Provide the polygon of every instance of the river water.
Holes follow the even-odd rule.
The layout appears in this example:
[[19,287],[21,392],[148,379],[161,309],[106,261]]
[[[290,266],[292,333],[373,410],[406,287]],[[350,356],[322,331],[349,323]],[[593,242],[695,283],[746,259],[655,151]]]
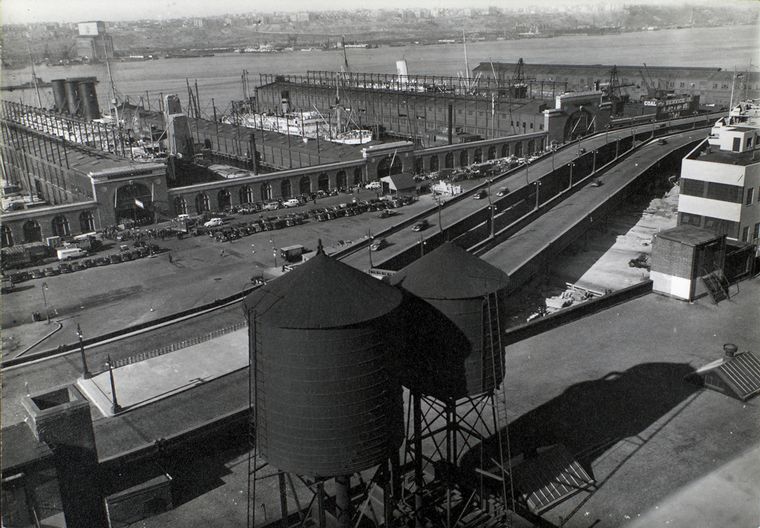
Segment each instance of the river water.
[[[760,25],[714,28],[695,28],[590,36],[565,36],[547,39],[530,39],[468,43],[467,49],[470,70],[480,62],[515,62],[522,57],[526,63],[526,72],[530,74],[530,63],[639,65],[643,62],[653,66],[700,66],[744,70],[751,61],[756,68],[760,63]],[[186,77],[192,83],[197,80],[202,113],[211,115],[211,98],[215,99],[216,106],[223,111],[230,101],[241,99],[243,95],[241,72],[247,69],[250,87],[259,84],[259,73],[303,74],[308,70],[339,70],[343,62],[343,54],[339,51],[315,50],[264,54],[219,54],[210,58],[161,59],[153,61],[112,63],[112,73],[117,93],[122,98],[128,95],[133,102],[147,95],[155,109],[161,93],[179,93],[184,104],[187,100]],[[348,61],[353,72],[395,73],[395,61],[402,58],[407,60],[409,73],[452,76],[465,71],[464,55],[461,43],[424,46],[384,47],[372,49],[348,49]],[[101,81],[98,87],[99,98],[104,109],[110,87],[105,65],[74,65],[63,67],[37,66],[37,76],[47,81],[55,78],[95,76]],[[3,84],[27,83],[31,78],[30,68],[3,72]],[[37,104],[32,90],[2,92],[3,98],[30,104]],[[51,89],[43,89],[42,94],[43,105],[52,106]]]

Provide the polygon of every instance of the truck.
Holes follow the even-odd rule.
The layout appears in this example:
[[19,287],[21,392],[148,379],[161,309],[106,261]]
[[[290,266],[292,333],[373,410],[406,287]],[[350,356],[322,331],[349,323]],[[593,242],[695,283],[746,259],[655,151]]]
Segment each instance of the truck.
[[87,253],[84,249],[77,247],[69,247],[65,248],[61,248],[57,249],[57,256],[58,260],[63,261],[76,258],[82,257],[87,255]]
[[280,249],[280,256],[287,262],[300,262],[302,259],[302,255],[304,251],[304,247],[301,245],[291,245],[293,246],[284,247]]

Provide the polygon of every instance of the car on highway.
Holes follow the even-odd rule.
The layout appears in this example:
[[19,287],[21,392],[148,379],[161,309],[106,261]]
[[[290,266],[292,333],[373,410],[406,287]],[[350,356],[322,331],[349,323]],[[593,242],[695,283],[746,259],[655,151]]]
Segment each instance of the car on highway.
[[293,207],[297,207],[301,205],[301,201],[296,198],[292,198],[283,202],[283,207],[289,208]]
[[668,143],[666,139],[664,138],[660,138],[657,143],[660,145],[666,145]]
[[508,187],[503,187],[499,189],[496,195],[500,197],[507,195],[509,192],[509,191]]
[[205,228],[217,227],[221,226],[225,223],[224,222],[221,218],[215,217],[216,218],[212,218],[203,224]]
[[476,193],[473,197],[476,200],[478,200],[486,198],[488,195],[487,191],[485,190],[480,190],[480,191]]
[[386,239],[376,239],[378,240],[374,240],[370,247],[371,251],[378,251],[388,246]]
[[413,225],[412,230],[412,231],[417,232],[421,231],[429,227],[430,224],[429,224],[428,220],[425,219]]

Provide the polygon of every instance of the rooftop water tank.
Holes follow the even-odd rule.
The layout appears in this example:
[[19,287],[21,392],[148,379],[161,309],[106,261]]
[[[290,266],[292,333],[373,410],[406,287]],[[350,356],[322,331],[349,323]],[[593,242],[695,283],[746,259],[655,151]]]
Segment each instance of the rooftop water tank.
[[392,276],[389,281],[407,292],[405,320],[414,326],[407,332],[405,359],[406,364],[402,371],[402,381],[407,386],[440,399],[459,398],[478,395],[492,391],[503,380],[503,362],[500,337],[503,328],[506,290],[509,280],[505,273],[452,243],[445,243]]
[[403,410],[400,385],[393,377],[386,338],[393,313],[400,305],[402,296],[399,291],[351,267],[326,256],[320,249],[315,256],[300,266],[251,293],[245,301],[250,331],[250,345],[256,374],[254,378],[256,435],[260,454],[278,469],[303,475],[328,478],[368,469],[387,459],[391,447],[398,449],[403,437]]

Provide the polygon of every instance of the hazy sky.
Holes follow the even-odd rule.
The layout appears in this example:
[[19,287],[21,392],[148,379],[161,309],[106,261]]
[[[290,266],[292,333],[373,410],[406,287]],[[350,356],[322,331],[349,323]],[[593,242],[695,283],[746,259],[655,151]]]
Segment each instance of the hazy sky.
[[697,3],[692,0],[486,0],[384,0],[376,2],[357,2],[353,0],[284,0],[274,3],[256,0],[29,0],[0,0],[0,10],[4,24],[50,21],[71,22],[93,20],[122,20],[152,18],[177,18],[185,16],[206,16],[230,13],[312,10],[335,9],[348,9],[371,6],[375,8],[446,7],[487,7],[491,5],[508,8],[539,6],[566,5],[575,3],[590,4],[639,4],[643,3],[672,4]]

